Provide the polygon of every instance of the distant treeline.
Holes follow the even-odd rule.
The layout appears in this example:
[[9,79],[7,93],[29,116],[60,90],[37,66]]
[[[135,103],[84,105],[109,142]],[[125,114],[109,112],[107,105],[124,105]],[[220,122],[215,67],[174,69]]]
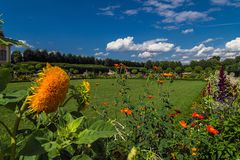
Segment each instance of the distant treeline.
[[60,63],[79,64],[87,64],[102,65],[107,67],[111,67],[117,63],[122,63],[130,67],[144,67],[148,69],[153,67],[154,65],[159,67],[161,70],[169,72],[179,72],[177,73],[194,71],[199,73],[203,70],[214,70],[218,69],[221,65],[225,65],[227,72],[234,72],[238,77],[240,74],[240,55],[234,59],[225,59],[224,61],[220,61],[220,56],[215,56],[207,60],[193,61],[186,65],[184,65],[179,61],[156,61],[138,62],[134,62],[125,60],[109,59],[110,58],[103,59],[99,59],[92,56],[84,56],[72,54],[67,54],[59,52],[49,52],[46,50],[35,50],[27,49],[23,52],[19,51],[14,51],[11,56],[12,63],[25,62],[33,61],[40,62]]

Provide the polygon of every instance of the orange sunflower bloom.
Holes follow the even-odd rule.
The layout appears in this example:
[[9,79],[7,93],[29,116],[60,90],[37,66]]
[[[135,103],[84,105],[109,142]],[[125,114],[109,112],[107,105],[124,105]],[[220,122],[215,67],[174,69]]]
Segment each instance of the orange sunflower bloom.
[[39,78],[34,82],[36,82],[36,86],[31,87],[31,89],[33,93],[33,95],[27,97],[28,102],[29,104],[29,108],[34,112],[35,112],[39,113],[44,111],[44,112],[48,113],[56,111],[60,104],[62,104],[65,99],[66,95],[68,91],[69,83],[69,77],[66,72],[59,67],[56,66],[54,67],[49,64],[47,64],[47,65],[39,75]]
[[184,128],[187,128],[187,123],[183,120],[178,123]]
[[208,132],[214,135],[219,134],[219,131],[212,126],[211,125],[207,125],[206,127]]

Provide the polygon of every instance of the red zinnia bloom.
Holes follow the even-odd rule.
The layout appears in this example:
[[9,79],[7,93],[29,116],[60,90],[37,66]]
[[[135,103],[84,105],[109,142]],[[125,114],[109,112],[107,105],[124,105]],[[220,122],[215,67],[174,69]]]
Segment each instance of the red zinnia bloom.
[[219,134],[219,131],[212,126],[211,125],[207,125],[206,127],[208,132],[214,135]]

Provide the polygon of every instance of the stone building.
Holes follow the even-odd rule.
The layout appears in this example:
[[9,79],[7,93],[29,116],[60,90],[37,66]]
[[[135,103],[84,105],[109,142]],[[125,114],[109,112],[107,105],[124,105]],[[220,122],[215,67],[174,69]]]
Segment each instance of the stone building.
[[6,38],[5,37],[2,31],[0,31],[0,63],[10,63],[11,59],[11,48],[12,44],[11,43],[7,43],[8,39]]

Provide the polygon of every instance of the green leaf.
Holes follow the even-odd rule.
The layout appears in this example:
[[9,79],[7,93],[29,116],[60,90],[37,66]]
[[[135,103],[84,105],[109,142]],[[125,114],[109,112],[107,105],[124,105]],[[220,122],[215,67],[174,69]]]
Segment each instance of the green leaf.
[[79,117],[81,118],[78,118],[74,120],[73,120],[69,123],[67,125],[67,130],[72,133],[76,132],[79,126],[80,126],[84,119],[84,117]]
[[11,74],[9,69],[5,68],[1,69],[0,70],[0,92],[4,90],[9,82],[10,82],[11,78]]
[[110,122],[106,122],[101,120],[99,120],[89,127],[89,129],[86,129],[79,133],[78,138],[76,141],[77,144],[90,144],[97,140],[97,139],[102,138],[107,138],[113,136],[116,132],[115,128]]
[[20,101],[25,97],[27,92],[24,90],[20,90],[18,91],[14,91],[10,93],[6,93],[6,95],[0,97],[0,106],[3,105],[1,106],[6,106],[11,103],[16,103]]
[[43,132],[39,130],[37,131],[35,131],[30,137],[25,140],[24,140],[20,146],[21,146],[21,151],[20,149],[19,155],[28,156],[40,155],[46,152],[43,147],[42,147],[40,142],[35,138],[38,136],[44,135],[43,134]]
[[84,154],[85,155],[79,155],[75,156],[70,160],[92,160],[90,157]]

